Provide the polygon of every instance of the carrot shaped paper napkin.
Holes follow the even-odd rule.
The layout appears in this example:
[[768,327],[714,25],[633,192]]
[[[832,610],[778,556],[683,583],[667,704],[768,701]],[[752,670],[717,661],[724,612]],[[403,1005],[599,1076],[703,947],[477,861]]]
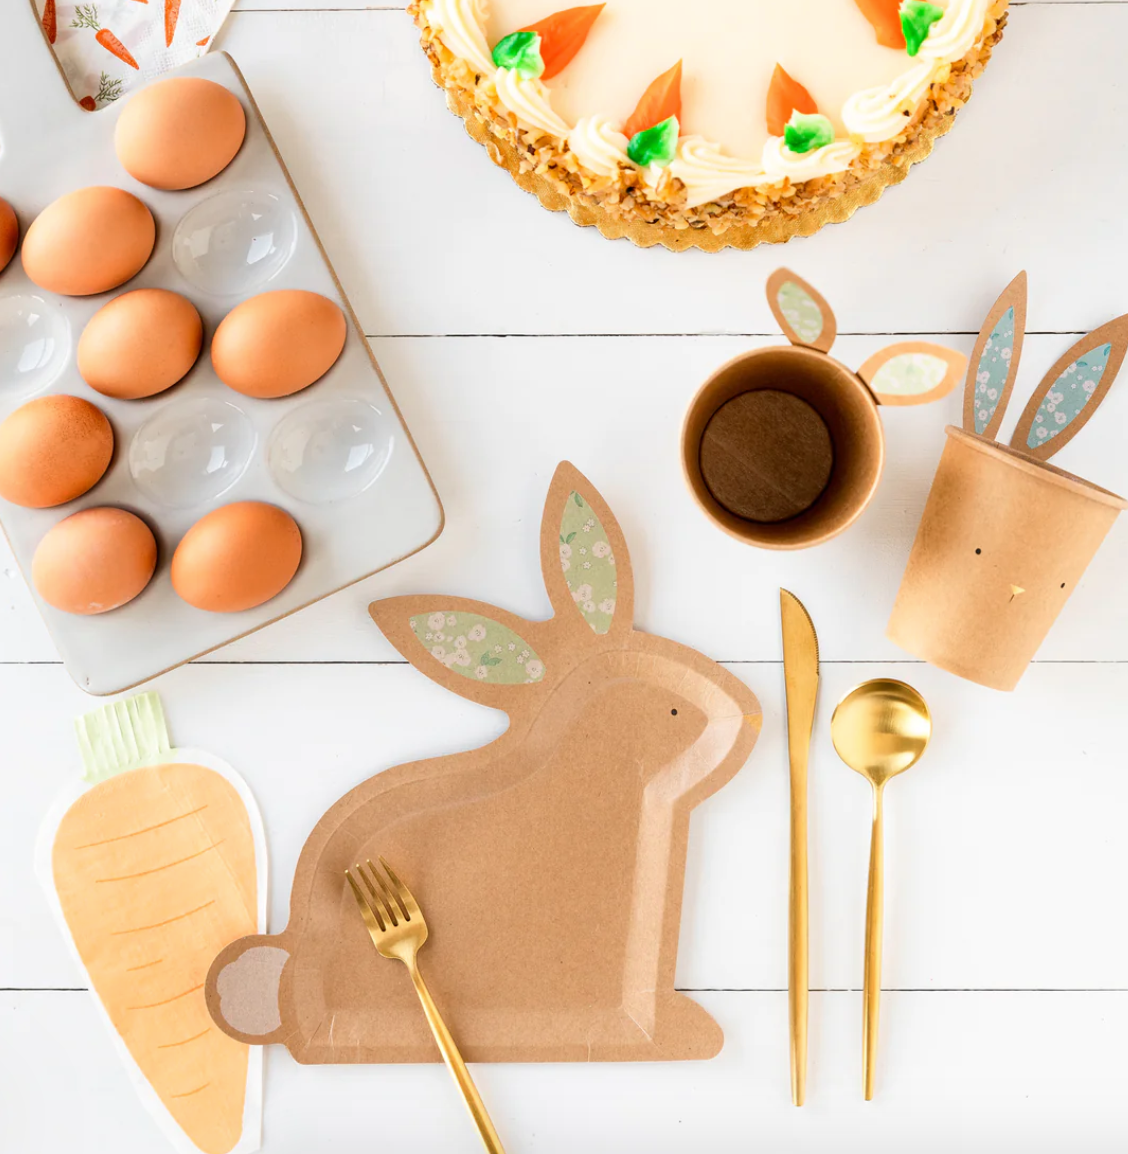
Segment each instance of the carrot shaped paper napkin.
[[138,85],[207,52],[234,0],[92,0],[78,4],[65,0],[34,0],[47,38],[51,44],[76,100],[91,112],[112,102]]

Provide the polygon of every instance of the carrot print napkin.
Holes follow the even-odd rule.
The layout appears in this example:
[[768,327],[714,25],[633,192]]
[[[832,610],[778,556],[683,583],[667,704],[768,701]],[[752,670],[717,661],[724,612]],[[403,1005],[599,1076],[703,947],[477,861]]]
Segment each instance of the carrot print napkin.
[[131,89],[206,52],[234,0],[90,0],[81,4],[62,0],[35,0],[42,24],[76,100],[91,112],[119,98]]

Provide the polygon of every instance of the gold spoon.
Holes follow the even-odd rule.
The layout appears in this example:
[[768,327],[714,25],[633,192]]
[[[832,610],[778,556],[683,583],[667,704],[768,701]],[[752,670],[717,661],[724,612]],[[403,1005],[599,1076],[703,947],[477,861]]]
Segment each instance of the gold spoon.
[[876,679],[861,684],[843,698],[836,707],[831,720],[831,735],[836,751],[845,764],[867,779],[873,788],[873,819],[867,904],[864,981],[863,1058],[864,1095],[867,1101],[873,1098],[881,982],[883,903],[883,792],[886,781],[912,767],[924,753],[931,735],[931,717],[926,703],[915,689],[898,680]]

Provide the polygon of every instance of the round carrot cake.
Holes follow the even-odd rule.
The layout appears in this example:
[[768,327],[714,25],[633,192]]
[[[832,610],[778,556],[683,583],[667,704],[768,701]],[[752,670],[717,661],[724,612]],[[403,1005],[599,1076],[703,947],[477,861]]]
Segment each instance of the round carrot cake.
[[604,235],[674,248],[749,247],[809,234],[871,202],[928,154],[936,137],[946,132],[1002,33],[1008,0],[645,0],[609,0],[605,3],[553,11],[550,0],[414,0],[409,7],[421,31],[423,45],[450,105],[498,164],[550,209],[566,210],[577,223],[597,226]]

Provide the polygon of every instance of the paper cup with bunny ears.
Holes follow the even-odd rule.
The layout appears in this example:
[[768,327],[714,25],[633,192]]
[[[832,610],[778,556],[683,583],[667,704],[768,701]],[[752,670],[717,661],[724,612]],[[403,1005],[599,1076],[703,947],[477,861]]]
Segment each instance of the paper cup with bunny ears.
[[1003,691],[1013,690],[1119,514],[1128,501],[1046,462],[1093,417],[1116,377],[1128,348],[1128,315],[1101,327],[1078,342],[1050,369],[1021,416],[1008,447],[994,440],[1014,385],[1023,342],[1026,307],[1025,272],[1007,288],[988,315],[973,353],[965,390],[963,428],[951,427],[887,630],[888,637],[910,653],[963,678]]
[[881,351],[855,372],[828,355],[838,332],[835,317],[827,302],[815,289],[787,269],[779,269],[767,282],[768,303],[791,344],[755,350],[735,358],[709,377],[692,402],[683,427],[682,458],[686,480],[699,505],[716,525],[744,542],[765,548],[794,549],[819,544],[843,531],[858,518],[875,494],[884,464],[884,432],[877,405],[916,405],[941,398],[956,386],[967,360],[954,350],[923,342],[900,342]]

